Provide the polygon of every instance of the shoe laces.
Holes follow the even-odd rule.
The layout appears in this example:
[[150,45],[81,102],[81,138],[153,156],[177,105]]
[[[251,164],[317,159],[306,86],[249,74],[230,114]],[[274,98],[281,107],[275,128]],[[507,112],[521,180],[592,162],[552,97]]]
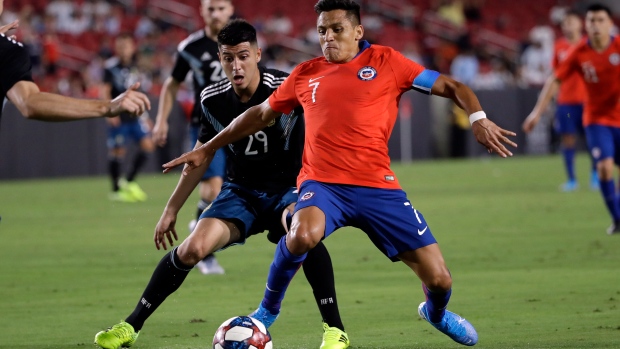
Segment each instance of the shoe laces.
[[330,327],[327,323],[323,323],[324,335],[324,341],[339,341],[345,343],[347,342],[347,338],[344,334],[344,332],[339,329],[334,327]]
[[122,340],[129,339],[131,339],[132,335],[133,335],[129,328],[125,326],[123,326],[119,324],[120,325],[114,326],[109,331],[116,337]]

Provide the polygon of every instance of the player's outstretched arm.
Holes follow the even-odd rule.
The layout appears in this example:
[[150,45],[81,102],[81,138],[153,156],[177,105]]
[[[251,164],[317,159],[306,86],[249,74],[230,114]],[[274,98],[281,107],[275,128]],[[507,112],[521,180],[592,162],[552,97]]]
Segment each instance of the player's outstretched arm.
[[188,174],[193,170],[205,163],[209,164],[217,150],[222,147],[255,133],[266,127],[274,119],[283,113],[274,111],[271,107],[268,99],[261,104],[251,107],[230,123],[225,129],[220,132],[212,139],[201,147],[187,153],[163,165],[163,172],[166,173],[172,169],[182,164],[186,164],[183,170],[184,175]]
[[531,112],[528,116],[524,121],[522,126],[523,130],[527,133],[531,132],[540,120],[541,116],[547,108],[553,97],[557,94],[560,84],[559,80],[554,76],[556,75],[551,75],[546,81],[540,94],[538,98],[535,106]]
[[487,148],[490,153],[494,152],[503,157],[506,157],[514,155],[503,145],[505,144],[515,147],[518,145],[506,137],[511,136],[516,136],[515,133],[501,128],[485,117],[478,99],[472,90],[464,84],[443,75],[440,75],[435,82],[431,90],[432,94],[451,99],[455,103],[469,114],[472,122],[472,130],[478,142]]
[[176,81],[172,76],[166,79],[161,90],[155,125],[152,133],[154,142],[159,146],[162,147],[166,144],[169,127],[168,120],[170,114],[180,86],[180,82]]
[[0,34],[5,34],[10,30],[15,29],[19,27],[19,20],[14,20],[14,21],[6,25],[0,26]]
[[28,81],[19,81],[7,92],[7,96],[16,106],[22,115],[30,119],[53,122],[60,121],[69,121],[101,117],[113,117],[125,112],[137,116],[141,115],[146,110],[150,110],[150,102],[146,95],[137,91],[139,83],[134,84],[126,91],[113,100],[96,100],[78,99],[50,93],[41,92],[35,83]]

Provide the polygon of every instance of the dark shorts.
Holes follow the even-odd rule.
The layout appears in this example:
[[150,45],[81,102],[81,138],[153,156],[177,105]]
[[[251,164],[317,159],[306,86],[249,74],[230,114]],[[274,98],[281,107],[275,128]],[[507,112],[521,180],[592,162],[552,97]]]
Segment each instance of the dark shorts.
[[600,125],[590,125],[585,128],[587,142],[590,153],[595,162],[609,158],[613,158],[616,165],[620,165],[620,128]]
[[584,134],[584,128],[582,123],[583,105],[578,104],[574,105],[558,104],[556,111],[555,128],[557,133],[562,134]]
[[[218,177],[225,178],[226,170],[226,156],[224,148],[217,149],[217,151],[210,165],[202,176],[201,180],[205,180],[209,179],[213,177]],[[197,142],[200,129],[200,126],[190,126],[190,135],[191,147],[193,147]]]
[[270,235],[275,234],[276,236],[269,238],[273,242],[277,242],[285,233],[281,221],[282,213],[286,207],[297,201],[297,190],[293,187],[288,188],[279,193],[271,194],[246,188],[232,183],[225,182],[222,187],[220,193],[210,206],[201,214],[200,219],[207,218],[218,218],[233,222],[241,232],[242,236],[240,240],[229,245],[244,244],[246,239],[250,236],[260,233],[266,230],[270,230]]
[[405,192],[399,189],[386,189],[347,185],[329,184],[309,180],[302,184],[299,191],[299,198],[294,211],[311,206],[315,206],[322,210],[326,216],[325,237],[341,227],[352,226],[360,229],[365,232],[378,249],[393,261],[398,261],[397,254],[427,246],[436,242],[422,214],[415,209],[407,198]]
[[126,146],[128,140],[132,140],[136,142],[139,142],[150,133],[149,127],[146,121],[139,118],[128,122],[122,122],[118,127],[109,127],[108,130],[107,145],[109,149],[122,148]]

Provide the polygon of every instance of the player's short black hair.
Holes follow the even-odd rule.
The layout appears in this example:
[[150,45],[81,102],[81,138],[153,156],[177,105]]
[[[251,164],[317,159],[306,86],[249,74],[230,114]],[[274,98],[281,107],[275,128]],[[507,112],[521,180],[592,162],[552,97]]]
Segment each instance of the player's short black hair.
[[235,46],[244,42],[248,42],[253,45],[257,45],[257,40],[256,29],[250,23],[243,19],[235,19],[228,22],[220,31],[217,37],[218,46],[221,47],[222,45]]
[[610,18],[612,18],[613,17],[612,12],[608,6],[598,3],[593,3],[587,7],[586,13],[589,12],[594,12],[603,11],[607,13]]
[[345,10],[349,18],[354,25],[358,25],[361,23],[360,6],[359,4],[352,0],[319,0],[314,7],[315,12],[320,15],[323,12],[327,12],[335,10]]
[[134,36],[129,32],[126,31],[119,33],[116,38],[117,39],[129,39],[134,40]]
[[570,9],[565,13],[564,18],[568,18],[570,16],[574,16],[580,18],[582,18],[581,15],[578,11],[574,9]]

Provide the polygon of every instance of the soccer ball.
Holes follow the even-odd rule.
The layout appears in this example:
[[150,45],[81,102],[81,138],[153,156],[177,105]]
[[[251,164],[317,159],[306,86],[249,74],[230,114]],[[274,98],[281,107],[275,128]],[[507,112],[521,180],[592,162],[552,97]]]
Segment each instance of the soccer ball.
[[273,344],[269,333],[263,323],[253,318],[246,316],[238,316],[226,320],[217,330],[213,340],[213,349],[272,349]]

